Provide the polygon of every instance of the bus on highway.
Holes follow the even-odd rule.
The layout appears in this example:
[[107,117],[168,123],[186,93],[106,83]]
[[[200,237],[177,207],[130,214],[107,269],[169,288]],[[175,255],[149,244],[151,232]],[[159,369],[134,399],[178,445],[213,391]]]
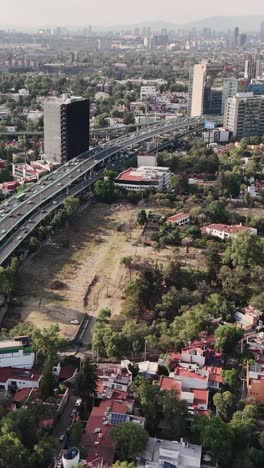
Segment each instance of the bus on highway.
[[18,201],[22,201],[24,198],[26,194],[25,192],[23,192],[19,193],[16,197],[16,198]]

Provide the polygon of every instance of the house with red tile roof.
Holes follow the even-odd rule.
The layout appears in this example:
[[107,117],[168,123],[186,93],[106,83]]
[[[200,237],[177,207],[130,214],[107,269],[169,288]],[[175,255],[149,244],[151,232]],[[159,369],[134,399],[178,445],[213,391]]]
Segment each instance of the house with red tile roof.
[[0,368],[0,390],[3,390],[7,391],[11,389],[16,390],[27,388],[39,388],[42,375],[39,371],[33,368],[29,370],[20,368],[9,367]]
[[201,228],[201,232],[204,234],[211,236],[221,238],[219,239],[224,240],[235,237],[238,234],[242,232],[248,232],[248,233],[253,235],[257,235],[257,229],[250,227],[242,225],[243,224],[237,225],[215,224],[211,224]]
[[83,446],[88,450],[87,459],[88,466],[93,466],[102,463],[102,466],[112,466],[114,455],[112,443],[109,437],[109,431],[114,426],[126,422],[134,422],[143,426],[144,426],[144,418],[135,416],[128,414],[128,406],[124,403],[118,402],[112,399],[106,399],[108,400],[102,401],[99,407],[94,407],[88,419],[82,441]]
[[167,224],[175,224],[179,226],[181,226],[190,223],[190,215],[182,212],[171,216],[167,218],[166,223]]
[[183,400],[187,402],[188,406],[188,413],[192,415],[195,414],[208,414],[208,407],[209,389],[199,389],[191,388],[188,390],[184,390],[182,382],[169,377],[162,376],[160,382],[160,390],[175,391],[179,400]]

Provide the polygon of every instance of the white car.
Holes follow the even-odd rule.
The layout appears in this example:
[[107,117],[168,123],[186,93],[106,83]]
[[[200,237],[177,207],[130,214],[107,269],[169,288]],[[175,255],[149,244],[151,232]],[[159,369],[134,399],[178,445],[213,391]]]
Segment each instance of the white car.
[[79,325],[80,324],[79,320],[75,319],[73,321],[72,319],[70,323],[73,325]]
[[82,399],[80,398],[78,398],[75,403],[75,407],[80,407],[82,404]]
[[3,234],[7,232],[5,231],[7,230],[3,229],[1,230],[1,234]]

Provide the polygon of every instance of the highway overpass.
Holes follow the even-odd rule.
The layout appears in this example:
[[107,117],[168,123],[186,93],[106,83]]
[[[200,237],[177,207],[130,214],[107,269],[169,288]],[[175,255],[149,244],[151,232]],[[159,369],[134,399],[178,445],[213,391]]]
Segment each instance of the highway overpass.
[[186,133],[195,132],[203,128],[204,118],[189,119],[185,118],[179,118],[172,121],[164,121],[111,141],[100,147],[95,148],[82,154],[55,170],[25,191],[25,198],[20,202],[15,198],[0,204],[0,266],[46,216],[58,207],[68,196],[77,194],[86,189],[100,177],[104,168],[113,166],[120,152],[128,148],[158,136],[174,134],[176,138]]

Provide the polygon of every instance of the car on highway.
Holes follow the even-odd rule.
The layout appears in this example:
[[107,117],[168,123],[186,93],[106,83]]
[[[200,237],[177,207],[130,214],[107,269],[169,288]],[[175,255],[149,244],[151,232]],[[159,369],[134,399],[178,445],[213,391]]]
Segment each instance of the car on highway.
[[19,235],[17,238],[17,240],[21,240],[22,238],[23,237]]
[[56,185],[60,186],[64,185],[60,182]]
[[5,228],[4,230],[3,228],[1,231],[1,234],[5,234],[6,232]]

